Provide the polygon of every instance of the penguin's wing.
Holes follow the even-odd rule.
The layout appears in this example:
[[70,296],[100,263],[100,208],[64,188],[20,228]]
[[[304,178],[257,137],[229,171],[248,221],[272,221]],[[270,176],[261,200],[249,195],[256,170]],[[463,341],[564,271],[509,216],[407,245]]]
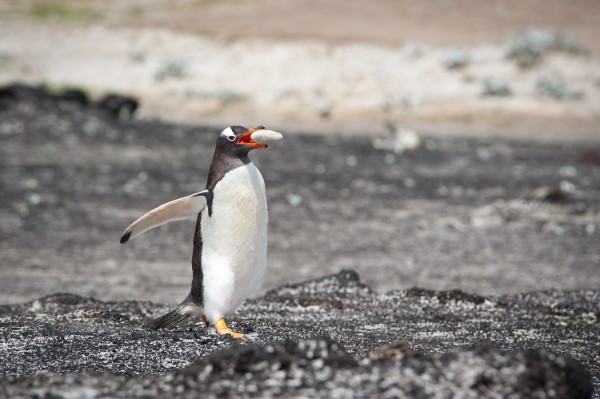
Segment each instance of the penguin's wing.
[[120,240],[121,245],[125,243],[148,230],[166,223],[173,221],[186,219],[196,215],[206,206],[208,197],[212,194],[207,190],[200,192],[168,202],[150,211],[131,224],[124,232]]

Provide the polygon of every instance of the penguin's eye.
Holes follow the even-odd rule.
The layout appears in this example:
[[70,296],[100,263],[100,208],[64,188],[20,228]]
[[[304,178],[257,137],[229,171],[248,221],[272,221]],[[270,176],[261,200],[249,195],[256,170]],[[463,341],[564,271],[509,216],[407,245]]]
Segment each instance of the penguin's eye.
[[226,137],[228,138],[227,139],[231,142],[235,141],[236,137],[235,135],[230,135]]

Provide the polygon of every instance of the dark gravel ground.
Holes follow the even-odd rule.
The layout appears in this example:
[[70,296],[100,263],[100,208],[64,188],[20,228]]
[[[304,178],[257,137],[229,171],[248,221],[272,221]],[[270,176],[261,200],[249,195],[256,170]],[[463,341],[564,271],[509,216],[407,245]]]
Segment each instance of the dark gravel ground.
[[[156,205],[203,188],[217,130],[126,119],[128,112],[109,113],[110,104],[92,104],[75,92],[61,97],[26,88],[0,89],[0,303],[13,303],[0,308],[0,366],[4,395],[92,397],[196,395],[199,388],[214,395],[260,392],[257,396],[349,396],[482,397],[532,397],[539,387],[540,397],[586,397],[587,377],[577,364],[560,356],[571,356],[583,364],[599,387],[598,330],[600,272],[600,152],[591,143],[551,144],[427,137],[418,150],[401,154],[375,149],[368,138],[287,134],[285,145],[253,155],[267,181],[270,209],[270,269],[264,289],[335,273],[347,267],[358,271],[374,292],[359,283],[354,272],[274,290],[242,307],[232,325],[251,333],[247,341],[260,346],[241,346],[191,325],[169,332],[149,332],[139,327],[142,321],[181,300],[189,290],[192,222],[173,223],[155,230],[123,247],[117,243],[122,231],[132,220]],[[460,289],[485,296],[449,291],[405,290],[413,285],[434,290]],[[69,294],[33,299],[65,290]],[[405,342],[399,349],[378,347]],[[202,357],[222,347],[226,352]],[[328,348],[317,356],[313,347]],[[100,302],[88,296],[116,302]]]
[[234,327],[248,334],[243,345],[192,323],[170,331],[152,331],[139,327],[150,317],[166,310],[165,306],[144,302],[104,302],[68,294],[59,294],[23,304],[0,306],[1,366],[0,393],[10,397],[195,397],[199,394],[223,397],[251,396],[256,397],[339,397],[582,398],[591,397],[591,372],[597,384],[600,376],[600,327],[594,321],[599,313],[600,291],[552,291],[488,298],[457,291],[398,290],[379,295],[361,283],[355,272],[343,271],[338,274],[296,285],[284,286],[246,304],[231,321]]

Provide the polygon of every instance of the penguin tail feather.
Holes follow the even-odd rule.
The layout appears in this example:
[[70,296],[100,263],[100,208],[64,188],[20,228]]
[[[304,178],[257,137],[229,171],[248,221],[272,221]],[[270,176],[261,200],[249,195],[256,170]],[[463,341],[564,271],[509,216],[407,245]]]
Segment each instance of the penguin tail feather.
[[190,309],[180,305],[174,310],[162,316],[147,323],[145,326],[150,329],[155,330],[162,329],[166,329],[174,327],[180,324],[189,318],[194,313]]

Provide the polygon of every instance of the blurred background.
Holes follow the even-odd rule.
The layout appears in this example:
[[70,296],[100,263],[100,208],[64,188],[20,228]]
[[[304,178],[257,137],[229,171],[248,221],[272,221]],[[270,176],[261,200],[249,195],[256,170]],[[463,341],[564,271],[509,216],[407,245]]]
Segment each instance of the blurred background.
[[271,271],[262,290],[348,268],[356,269],[375,290],[415,286],[495,294],[550,288],[576,289],[597,287],[600,282],[599,232],[600,142],[600,4],[595,0],[509,0],[491,3],[474,0],[349,0],[154,0],[150,1],[0,0],[0,87],[0,147],[0,303],[19,302],[62,290],[107,299],[144,299],[177,303],[187,293],[193,222],[164,227],[123,247],[117,244],[121,232],[130,222],[152,207],[203,187],[215,135],[227,125],[264,125],[286,133],[286,147],[254,155],[267,181],[271,211]]
[[445,133],[476,129],[475,134],[534,135],[521,125],[542,127],[535,136],[589,135],[600,114],[600,69],[598,64],[600,7],[595,0],[536,0],[484,3],[473,0],[378,1],[306,0],[208,1],[199,0],[155,1],[34,0],[16,1],[0,1],[0,82],[18,81],[82,87],[94,96],[111,90],[141,98],[140,117],[223,126],[236,118],[252,125],[268,119],[272,125],[285,127],[293,124],[305,131],[319,132],[378,133],[382,119]]

